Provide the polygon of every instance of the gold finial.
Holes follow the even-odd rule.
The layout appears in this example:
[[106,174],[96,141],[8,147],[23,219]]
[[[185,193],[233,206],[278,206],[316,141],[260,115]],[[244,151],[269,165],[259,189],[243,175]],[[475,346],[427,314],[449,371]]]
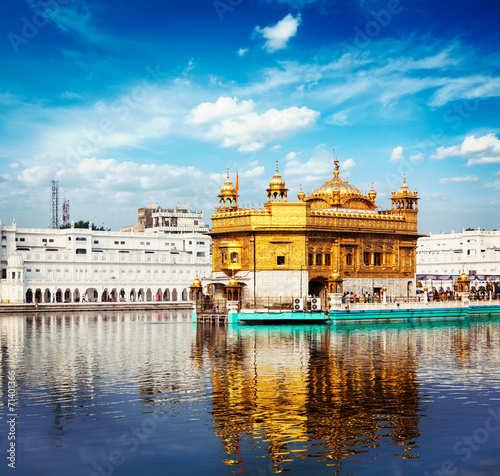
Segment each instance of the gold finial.
[[406,185],[405,172],[404,175],[404,181],[403,185]]
[[229,166],[227,169],[227,181],[229,181]]
[[339,177],[339,163],[338,159],[335,158],[334,161],[334,177],[337,178]]
[[276,160],[276,174],[278,174],[278,160]]

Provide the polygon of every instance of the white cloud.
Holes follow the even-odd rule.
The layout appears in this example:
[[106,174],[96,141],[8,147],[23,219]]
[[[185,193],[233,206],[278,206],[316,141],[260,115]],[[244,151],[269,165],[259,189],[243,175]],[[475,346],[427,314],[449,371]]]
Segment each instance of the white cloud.
[[243,172],[238,176],[248,178],[258,177],[263,175],[265,171],[265,167],[263,166],[255,166],[253,168]]
[[389,161],[390,162],[396,163],[401,161],[404,157],[404,150],[402,146],[396,146],[398,147],[394,148],[391,154]]
[[225,97],[219,97],[215,103],[205,102],[193,109],[187,119],[187,122],[195,124],[200,124],[239,115],[250,112],[254,109],[254,102],[251,100],[243,100],[239,102],[237,98]]
[[448,147],[439,146],[430,158],[436,160],[440,160],[451,157],[468,157],[467,165],[475,165],[500,163],[500,141],[493,132],[480,137],[471,136],[467,136],[461,144]]
[[235,147],[242,152],[251,152],[260,150],[268,143],[280,139],[312,124],[317,120],[319,113],[304,106],[299,108],[294,106],[283,110],[270,109],[262,114],[251,112],[234,117],[225,119],[218,124],[212,126],[210,130],[204,135],[205,139],[220,142],[222,147]]
[[48,166],[36,166],[34,167],[26,168],[17,176],[17,180],[25,185],[30,187],[37,186],[41,183],[50,181],[53,176],[53,171],[52,167]]
[[439,179],[439,183],[447,184],[450,183],[474,182],[476,182],[479,180],[477,176],[472,175],[468,175],[468,176],[455,177],[443,178]]
[[82,97],[81,95],[75,92],[67,91],[65,91],[59,94],[62,99],[81,99]]
[[276,151],[280,150],[282,147],[283,146],[278,144],[273,146],[272,145],[271,150]]
[[[287,155],[283,173],[286,175],[295,176],[299,175],[304,176],[304,181],[309,181],[324,180],[333,175],[334,166],[331,151],[327,151],[323,146],[319,146],[308,160],[302,160],[298,153],[292,152]],[[340,172],[343,177],[347,177],[350,172],[346,172],[356,166],[355,159],[349,158],[340,164]]]
[[261,28],[257,26],[254,31],[260,34],[266,39],[266,41],[263,47],[270,53],[286,48],[289,39],[296,35],[299,26],[301,22],[301,16],[299,13],[296,18],[291,15],[293,14],[289,14],[274,25]]
[[422,161],[425,157],[423,153],[420,152],[420,153],[415,154],[411,156],[410,156],[409,160],[413,162],[418,162]]
[[354,159],[350,158],[346,160],[341,164],[341,169],[344,170],[349,170],[356,166]]
[[237,50],[237,55],[240,56],[240,57],[245,55],[245,54],[250,50],[245,48],[241,48]]

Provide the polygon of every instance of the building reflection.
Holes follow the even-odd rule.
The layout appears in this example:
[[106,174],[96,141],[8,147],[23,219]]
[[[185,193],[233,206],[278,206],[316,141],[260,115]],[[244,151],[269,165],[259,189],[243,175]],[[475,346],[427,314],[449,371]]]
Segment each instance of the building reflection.
[[419,396],[417,374],[416,341],[407,338],[399,340],[384,338],[384,334],[359,331],[331,331],[327,328],[215,328],[215,339],[210,339],[214,328],[201,324],[197,329],[193,358],[211,360],[213,387],[213,425],[227,455],[226,464],[238,465],[244,470],[245,453],[256,447],[267,452],[272,460],[274,471],[282,471],[284,464],[297,458],[315,457],[339,467],[346,457],[371,452],[381,438],[390,438],[394,445],[394,452],[405,458],[417,458]]

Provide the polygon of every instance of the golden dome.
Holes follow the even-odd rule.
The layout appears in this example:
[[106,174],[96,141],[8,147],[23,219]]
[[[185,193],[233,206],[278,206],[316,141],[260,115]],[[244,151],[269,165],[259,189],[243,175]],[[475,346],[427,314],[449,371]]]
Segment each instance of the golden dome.
[[412,193],[410,189],[406,184],[405,173],[404,175],[404,181],[402,186],[398,191],[398,195],[411,195]]
[[228,283],[228,285],[234,287],[234,286],[238,286],[238,281],[234,278],[236,277],[232,276]]
[[220,195],[224,195],[228,196],[229,195],[234,195],[236,194],[236,190],[234,186],[231,182],[229,178],[229,168],[227,171],[227,178],[226,182],[222,185]]
[[[348,183],[348,181],[344,181],[339,178],[339,170],[338,159],[334,160],[335,165],[334,176],[332,180],[326,182],[315,190],[313,194],[325,195],[340,194],[340,196],[351,195],[355,195],[363,197],[363,194],[354,186]],[[338,190],[338,193],[333,191]]]
[[274,190],[277,189],[281,189],[285,188],[285,180],[279,175],[278,170],[278,161],[276,161],[276,172],[274,176],[271,179],[269,183],[269,188]]
[[372,182],[372,187],[369,193],[368,192],[368,196],[372,202],[374,202],[376,198],[377,194],[373,188],[373,184]]
[[198,276],[197,274],[196,277],[194,281],[193,282],[192,287],[201,287],[201,281]]
[[297,195],[297,196],[299,200],[299,201],[303,201],[304,200],[306,195],[305,194],[302,190],[302,188],[300,185],[300,190],[298,194]]
[[459,278],[457,278],[461,281],[468,280],[468,276],[466,275],[464,271],[463,271]]

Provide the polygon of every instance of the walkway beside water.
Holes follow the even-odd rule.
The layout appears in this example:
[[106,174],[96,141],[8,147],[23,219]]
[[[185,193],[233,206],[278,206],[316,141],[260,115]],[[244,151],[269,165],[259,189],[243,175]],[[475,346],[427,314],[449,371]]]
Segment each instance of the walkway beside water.
[[0,304],[0,316],[5,315],[21,313],[40,312],[61,312],[104,311],[129,311],[152,310],[193,310],[193,305],[190,301],[184,302],[160,301],[158,302],[153,301],[149,302],[105,302],[83,303],[41,303],[37,306],[34,304],[28,304],[24,303],[18,304]]

